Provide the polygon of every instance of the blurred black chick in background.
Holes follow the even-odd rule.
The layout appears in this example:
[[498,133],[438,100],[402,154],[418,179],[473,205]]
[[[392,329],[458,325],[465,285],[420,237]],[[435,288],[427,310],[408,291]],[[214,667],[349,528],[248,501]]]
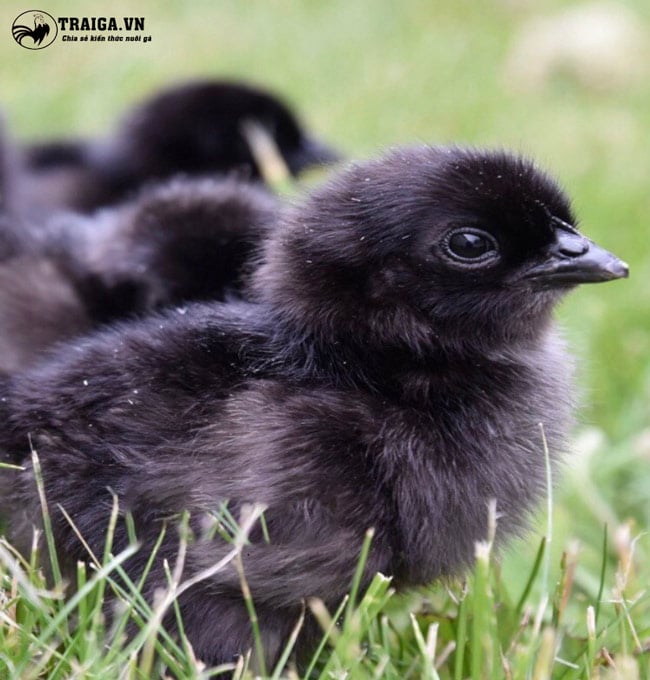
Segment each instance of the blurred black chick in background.
[[15,215],[15,206],[12,202],[14,176],[12,171],[15,161],[16,151],[4,131],[3,122],[0,118],[0,376],[28,366],[34,359],[34,348],[42,348],[50,345],[61,338],[84,332],[91,328],[90,320],[72,282],[59,272],[53,261],[42,253],[31,252],[29,245],[32,241],[20,219]]
[[[554,305],[577,284],[625,277],[627,266],[579,233],[567,199],[556,183],[527,160],[500,152],[421,147],[394,151],[378,161],[355,164],[308,197],[269,235],[262,264],[254,273],[255,300],[197,305],[121,325],[61,347],[50,359],[3,385],[0,452],[27,469],[3,475],[15,541],[31,545],[31,524],[40,525],[40,508],[29,457],[28,433],[40,457],[55,537],[70,578],[88,554],[59,508],[64,507],[92,550],[101,555],[114,492],[122,513],[132,513],[142,550],[124,567],[137,580],[165,521],[188,509],[196,539],[187,548],[183,578],[191,577],[229,553],[230,544],[202,532],[225,499],[235,516],[249,503],[264,503],[270,545],[256,526],[242,555],[268,662],[277,659],[307,597],[318,596],[333,610],[350,586],[366,528],[376,529],[362,585],[378,570],[402,588],[460,572],[472,562],[475,542],[486,537],[489,501],[497,499],[497,543],[521,530],[544,489],[545,465],[539,423],[543,423],[553,463],[559,459],[572,418],[572,356],[559,337],[551,318]],[[252,647],[251,625],[235,568],[230,565],[189,589],[180,599],[185,631],[198,658],[210,664],[230,661]],[[178,539],[168,529],[144,588],[147,598],[166,583],[163,560],[175,561]],[[119,521],[112,553],[117,554],[128,542],[126,525]],[[309,648],[308,632],[298,645]],[[172,615],[164,623],[175,632]]]
[[289,171],[294,175],[311,166],[329,163],[339,159],[338,154],[305,131],[292,111],[275,95],[263,89],[237,82],[207,80],[187,82],[159,92],[131,110],[108,138],[95,140],[55,140],[31,144],[24,148],[16,180],[17,201],[25,215],[38,217],[55,209],[70,209],[81,212],[91,212],[97,208],[122,201],[133,195],[145,184],[179,175],[194,176],[233,175],[246,180],[259,180],[263,174],[244,132],[246,123],[252,122],[264,129],[273,141]]
[[[27,146],[21,154],[3,133],[0,138],[0,373],[12,372],[31,364],[52,344],[86,331],[99,324],[169,305],[239,294],[257,244],[274,219],[274,201],[260,190],[231,180],[189,179],[199,175],[235,175],[242,179],[258,179],[264,167],[245,128],[253,125],[267,133],[281,160],[294,174],[311,165],[334,161],[336,154],[304,133],[293,113],[271,93],[239,83],[201,80],[174,87],[153,96],[128,114],[115,135],[106,141],[55,141]],[[68,213],[52,219],[52,211],[89,210],[115,201],[126,205],[84,218]],[[186,178],[169,182],[174,175]]]
[[6,223],[23,228],[6,229],[6,234],[20,237],[11,241],[12,254],[0,262],[0,373],[12,373],[33,364],[53,345],[107,323],[170,306],[201,300],[220,300],[241,295],[261,243],[278,218],[279,205],[275,198],[262,187],[230,179],[176,179],[145,189],[133,201],[99,211],[91,216],[63,214],[42,227],[31,229],[14,217]]
[[217,300],[240,296],[262,242],[278,220],[279,202],[263,188],[233,179],[176,179],[147,188],[135,200],[114,208],[103,210],[90,217],[62,216],[51,229],[49,249],[67,270],[91,316],[96,322],[104,322],[173,305],[181,305],[192,301]]

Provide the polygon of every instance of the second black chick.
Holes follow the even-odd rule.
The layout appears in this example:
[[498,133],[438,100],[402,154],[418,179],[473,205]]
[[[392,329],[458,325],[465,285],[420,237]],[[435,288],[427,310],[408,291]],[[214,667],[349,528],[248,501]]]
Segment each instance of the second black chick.
[[[362,584],[379,570],[402,588],[460,572],[473,561],[475,542],[487,537],[489,502],[497,500],[497,541],[520,531],[544,490],[545,462],[539,423],[544,426],[553,464],[563,451],[572,412],[572,359],[551,322],[552,307],[577,284],[626,277],[627,266],[577,232],[569,203],[555,182],[526,160],[499,152],[424,147],[394,151],[381,160],[355,165],[309,197],[270,235],[263,264],[255,273],[256,302],[202,305],[118,327],[73,344],[5,388],[1,451],[26,465],[25,472],[7,472],[8,500],[17,539],[23,527],[39,523],[40,509],[29,458],[28,432],[40,457],[56,540],[72,575],[86,551],[58,508],[64,507],[91,548],[101,555],[113,492],[118,496],[122,513],[130,510],[143,548],[125,568],[136,580],[165,521],[188,509],[197,538],[187,548],[184,579],[215,563],[230,551],[230,545],[201,531],[225,500],[236,517],[247,503],[264,503],[270,545],[257,526],[241,558],[255,604],[267,662],[274,662],[300,612],[300,601],[316,595],[333,609],[349,587],[366,528],[376,529]],[[180,600],[185,630],[198,658],[210,664],[230,661],[252,647],[253,636],[236,569],[230,565],[189,589]],[[174,563],[177,541],[168,530],[144,590],[148,598],[165,583],[162,558]],[[128,544],[126,526],[118,524],[113,554]]]
[[53,220],[43,229],[22,224],[10,230],[8,220],[6,234],[9,238],[20,232],[21,240],[0,265],[0,374],[21,370],[37,362],[51,346],[104,324],[166,307],[202,300],[218,300],[241,296],[262,242],[278,219],[279,203],[262,188],[234,180],[179,179],[143,190],[134,201],[88,216],[64,215]]
[[240,297],[262,243],[278,220],[280,207],[277,200],[262,188],[232,179],[177,179],[143,190],[137,198],[121,206],[101,211],[90,217],[63,216],[51,226],[48,249],[67,269],[91,317],[100,323],[173,305],[205,300],[223,300],[230,296]]
[[21,175],[19,198],[28,214],[63,208],[86,212],[125,200],[145,184],[177,175],[234,175],[246,180],[261,178],[261,173],[243,131],[243,126],[251,121],[264,128],[273,140],[289,170],[296,175],[306,168],[339,160],[338,154],[306,132],[292,111],[275,95],[261,88],[234,81],[205,80],[187,82],[156,93],[127,114],[113,135],[103,141],[59,140],[31,145],[24,150],[24,171]]

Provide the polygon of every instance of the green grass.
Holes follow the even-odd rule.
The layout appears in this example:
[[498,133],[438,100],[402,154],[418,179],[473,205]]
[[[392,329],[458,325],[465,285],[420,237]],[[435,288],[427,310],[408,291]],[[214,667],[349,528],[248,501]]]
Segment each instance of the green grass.
[[[630,280],[576,290],[558,312],[560,321],[579,358],[583,402],[574,448],[555,492],[553,534],[534,575],[541,537],[548,533],[546,517],[540,517],[528,539],[517,541],[502,557],[479,561],[467,585],[435,586],[419,594],[392,596],[383,580],[343,618],[343,628],[333,628],[315,668],[327,667],[326,677],[379,677],[648,678],[648,654],[637,653],[650,637],[649,603],[650,451],[650,190],[650,78],[609,90],[591,90],[568,76],[551,80],[543,90],[522,93],[509,86],[502,67],[518,32],[529,18],[570,4],[561,0],[478,2],[359,0],[304,1],[159,3],[118,0],[102,8],[75,0],[51,0],[45,9],[53,15],[143,15],[153,42],[146,45],[56,44],[40,52],[25,51],[10,41],[9,26],[26,5],[9,0],[0,9],[6,40],[0,41],[1,101],[10,130],[19,138],[105,133],[132,102],[171,80],[200,75],[240,77],[272,86],[294,103],[311,128],[354,157],[367,157],[392,144],[453,142],[510,147],[532,155],[559,177],[573,198],[585,232],[631,264]],[[105,626],[99,614],[103,590],[111,587],[120,566],[109,556],[99,560],[108,576],[99,579],[91,569],[80,571],[82,597],[71,607],[61,599],[60,587],[47,590],[34,564],[12,567],[2,551],[4,605],[0,610],[0,678],[3,663],[19,669],[21,678],[36,670],[43,677],[140,677],[154,641],[144,635],[137,649]],[[201,676],[186,648],[167,642],[169,660],[190,677]],[[625,2],[638,16],[638,25],[650,35],[650,6],[643,0]],[[149,620],[154,614],[134,596],[131,615]],[[594,633],[587,628],[589,606],[598,613]]]

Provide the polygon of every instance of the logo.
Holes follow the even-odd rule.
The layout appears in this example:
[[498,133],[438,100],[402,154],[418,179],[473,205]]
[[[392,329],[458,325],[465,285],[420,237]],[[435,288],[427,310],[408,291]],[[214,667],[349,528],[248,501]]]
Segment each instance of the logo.
[[56,20],[49,13],[39,10],[31,10],[22,13],[15,19],[12,25],[12,34],[15,41],[22,47],[32,50],[37,50],[45,48],[54,42],[58,32],[58,28]]

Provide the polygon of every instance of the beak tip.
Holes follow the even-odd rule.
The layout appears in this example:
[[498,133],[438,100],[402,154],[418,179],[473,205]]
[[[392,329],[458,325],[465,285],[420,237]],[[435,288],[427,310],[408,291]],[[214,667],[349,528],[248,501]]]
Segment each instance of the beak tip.
[[621,260],[617,260],[610,268],[610,272],[612,273],[612,278],[618,279],[622,279],[629,278],[629,267],[627,263]]

